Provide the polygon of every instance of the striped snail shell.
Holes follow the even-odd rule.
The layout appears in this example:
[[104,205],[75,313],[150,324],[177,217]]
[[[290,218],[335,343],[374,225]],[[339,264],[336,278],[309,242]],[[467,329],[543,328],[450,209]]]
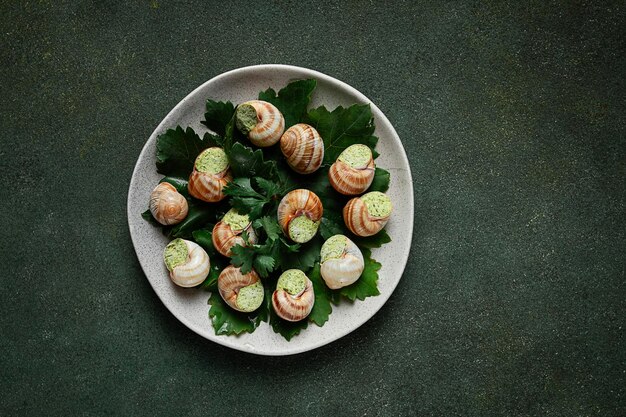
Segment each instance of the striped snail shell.
[[150,211],[155,219],[162,225],[173,225],[181,222],[188,215],[188,204],[186,199],[170,183],[162,182],[155,187],[150,196],[149,207]]
[[332,289],[338,289],[351,284],[357,281],[361,275],[364,269],[364,259],[362,253],[353,241],[343,235],[334,235],[327,240],[322,246],[321,251],[321,275],[328,287]]
[[209,273],[210,267],[210,260],[208,255],[203,248],[193,242],[182,239],[175,239],[166,246],[163,257],[166,266],[170,273],[171,280],[177,285],[183,287],[193,287],[199,285],[205,280]]
[[333,188],[340,193],[346,195],[357,195],[366,191],[373,181],[375,172],[375,165],[371,149],[368,146],[360,144],[354,144],[345,149],[331,166],[328,173],[329,181]]
[[279,141],[284,131],[285,121],[281,112],[271,103],[259,100],[252,100],[238,105],[235,121],[237,127],[242,133],[246,135],[253,144],[260,147],[266,147],[271,146]]
[[309,174],[315,171],[321,166],[324,156],[324,144],[322,139],[316,129],[309,125],[301,123],[293,126],[286,130],[280,140],[280,148],[289,166],[298,173],[303,174]]
[[277,287],[272,296],[272,303],[274,310],[279,317],[285,320],[293,322],[302,320],[309,315],[314,305],[315,298],[312,281],[300,270],[295,269],[291,269],[284,272],[279,278],[277,283]]
[[245,312],[251,312],[257,309],[262,304],[264,296],[264,289],[261,281],[256,271],[252,270],[246,274],[242,274],[239,268],[229,265],[219,275],[217,284],[219,293],[222,298],[229,306],[238,311]]
[[382,193],[375,191],[363,195],[349,200],[343,210],[343,216],[345,224],[352,232],[358,236],[364,237],[373,235],[380,231],[387,223],[392,211],[392,205],[389,197]]
[[236,245],[246,246],[246,242],[241,235],[245,230],[248,235],[248,242],[255,245],[257,238],[248,215],[241,215],[233,208],[226,213],[221,221],[214,226],[212,233],[212,239],[215,249],[221,254],[227,257],[232,257],[231,249]]
[[280,202],[277,210],[278,222],[284,232],[289,238],[298,243],[305,243],[312,239],[315,235],[319,226],[323,213],[322,203],[316,194],[309,190],[303,189],[296,189],[286,194]]
[[232,179],[229,168],[228,159],[223,149],[218,147],[212,147],[206,149],[199,154],[195,161],[193,171],[190,176],[188,186],[189,193],[196,198],[208,202],[216,202],[220,201],[224,198],[223,189]]

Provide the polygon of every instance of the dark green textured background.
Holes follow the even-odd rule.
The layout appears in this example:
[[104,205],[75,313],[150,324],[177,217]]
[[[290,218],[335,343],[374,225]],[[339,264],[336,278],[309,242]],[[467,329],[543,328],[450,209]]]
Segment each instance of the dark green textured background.
[[[625,304],[625,77],[624,4],[620,2],[505,3],[411,2],[274,2],[213,4],[154,0],[121,2],[0,1],[0,110],[1,249],[3,265],[0,311],[0,416],[8,415],[369,415],[591,415],[626,415],[624,322]],[[370,97],[395,125],[411,162],[415,194],[415,225],[411,255],[403,279],[385,307],[371,320],[349,336],[316,351],[285,358],[258,357],[223,348],[190,332],[165,309],[145,279],[134,253],[126,222],[126,194],[134,163],[146,139],[169,110],[196,86],[227,70],[258,63],[284,63],[317,69],[352,85]]]

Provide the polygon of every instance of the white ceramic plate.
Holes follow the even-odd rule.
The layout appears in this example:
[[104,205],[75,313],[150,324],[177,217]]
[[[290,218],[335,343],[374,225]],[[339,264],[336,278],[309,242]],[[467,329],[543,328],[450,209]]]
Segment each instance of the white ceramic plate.
[[[313,70],[285,65],[259,65],[232,70],[207,81],[184,98],[163,120],[148,139],[137,161],[130,184],[128,199],[128,219],[131,236],[139,261],[151,285],[166,307],[184,324],[199,335],[225,346],[252,353],[266,355],[287,355],[308,351],[332,342],[356,329],[373,316],[389,298],[402,276],[410,249],[413,224],[413,193],[410,169],[404,149],[392,125],[381,111],[365,96],[350,86],[329,76]],[[384,265],[379,272],[378,286],[381,295],[353,303],[343,302],[338,306],[334,306],[328,322],[322,328],[312,324],[288,342],[264,322],[254,333],[237,336],[215,336],[208,314],[208,292],[196,289],[183,289],[172,284],[162,260],[162,252],[168,241],[161,231],[144,220],[141,215],[147,208],[150,193],[162,176],[155,169],[157,135],[177,125],[190,126],[201,135],[207,130],[200,122],[203,118],[206,98],[237,103],[256,98],[259,92],[271,87],[277,91],[290,81],[305,78],[317,79],[317,87],[310,107],[324,105],[331,110],[339,105],[347,106],[356,103],[370,103],[376,126],[376,134],[379,138],[377,149],[381,156],[376,161],[377,165],[391,172],[391,184],[388,192],[394,207],[394,212],[386,228],[392,239],[391,243],[373,251],[373,257]]]

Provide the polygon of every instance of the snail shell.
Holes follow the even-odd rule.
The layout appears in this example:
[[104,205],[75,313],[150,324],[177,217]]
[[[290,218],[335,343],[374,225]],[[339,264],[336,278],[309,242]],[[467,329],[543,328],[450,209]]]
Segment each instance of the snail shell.
[[374,178],[375,170],[375,166],[373,156],[370,148],[365,145],[357,144],[350,146],[343,151],[338,158],[331,166],[328,173],[329,181],[333,188],[340,193],[346,195],[355,195],[363,193],[371,184]]
[[321,201],[316,194],[309,190],[303,189],[297,189],[288,193],[284,196],[279,204],[277,212],[279,224],[284,232],[289,238],[298,243],[305,243],[314,237],[316,233],[323,214],[323,209]]
[[338,289],[350,285],[359,279],[364,269],[364,259],[362,254],[357,245],[344,235],[334,235],[323,244],[321,250],[321,275],[328,287],[332,289]]
[[241,235],[245,230],[248,234],[248,240],[250,244],[255,244],[257,240],[256,235],[252,227],[247,215],[239,215],[234,208],[225,214],[227,215],[213,227],[212,236],[213,245],[219,253],[227,257],[232,257],[231,249],[236,245],[246,246],[246,242]]
[[252,270],[246,274],[242,274],[239,268],[230,265],[223,270],[219,275],[217,284],[219,293],[222,298],[229,306],[238,311],[245,312],[251,312],[257,309],[262,304],[264,296],[264,291],[262,283],[256,271]]
[[343,215],[344,221],[349,230],[358,236],[364,237],[373,235],[380,231],[387,223],[391,214],[392,206],[390,199],[385,194],[378,192],[371,192],[349,200],[343,210]]
[[164,251],[164,261],[170,273],[171,280],[177,285],[184,287],[193,287],[202,283],[208,275],[210,270],[210,259],[204,249],[195,243],[184,239],[176,239],[167,245]]
[[272,303],[274,310],[279,317],[285,320],[293,322],[302,320],[309,315],[314,305],[315,298],[312,281],[301,271],[296,269],[292,269],[284,272],[279,278],[277,283],[277,287],[272,296]]
[[266,147],[271,146],[279,141],[284,131],[285,121],[281,112],[271,103],[259,100],[253,100],[241,104],[237,109],[236,124],[239,130],[246,135],[253,144],[260,147]]
[[280,148],[288,163],[291,168],[298,173],[303,174],[308,174],[314,172],[321,166],[324,156],[324,144],[322,139],[316,129],[309,125],[301,123],[288,128],[282,136],[280,140]]
[[198,155],[194,164],[194,169],[190,176],[188,186],[189,193],[196,198],[208,202],[217,202],[222,200],[225,196],[222,189],[232,180],[226,155],[222,148],[216,147],[212,147],[206,149]]
[[150,211],[155,219],[162,225],[173,225],[181,222],[187,216],[188,210],[188,204],[186,199],[178,192],[174,186],[166,182],[162,182],[155,187],[150,196],[149,207]]

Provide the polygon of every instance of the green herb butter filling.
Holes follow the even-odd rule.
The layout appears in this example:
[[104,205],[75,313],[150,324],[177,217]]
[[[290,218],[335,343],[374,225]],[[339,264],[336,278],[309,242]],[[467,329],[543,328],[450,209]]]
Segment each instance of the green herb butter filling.
[[258,122],[256,110],[252,105],[248,104],[240,104],[237,108],[235,119],[235,124],[238,130],[246,136],[250,131],[254,129]]
[[290,294],[293,295],[299,294],[305,290],[307,282],[307,277],[302,270],[295,269],[290,269],[281,274],[277,282],[276,290],[284,290]]
[[372,157],[371,149],[367,146],[362,144],[354,144],[345,149],[340,155],[338,159],[353,168],[365,168],[369,163]]
[[236,304],[238,309],[244,312],[251,312],[259,308],[263,301],[264,295],[264,291],[262,283],[258,281],[251,285],[241,288],[238,293],[236,300]]
[[391,202],[388,196],[378,191],[374,191],[366,194],[360,197],[365,204],[368,211],[371,216],[380,217],[386,217],[391,214],[392,206]]
[[305,215],[301,215],[291,220],[288,227],[289,237],[295,242],[299,243],[303,243],[307,242],[312,239],[315,235],[319,226],[319,221],[315,222],[310,219]]
[[195,167],[197,171],[212,174],[217,174],[228,168],[228,159],[223,149],[217,147],[213,147],[205,150],[198,156],[195,162]]
[[243,215],[239,214],[236,209],[232,208],[225,214],[222,220],[231,227],[232,231],[239,231],[245,229],[250,223],[249,216],[245,214]]
[[330,259],[337,259],[342,257],[344,253],[345,249],[347,245],[347,240],[346,236],[338,234],[331,237],[325,241],[321,248],[321,254],[320,252],[321,259],[320,263],[323,263]]
[[164,260],[165,264],[169,271],[172,271],[175,267],[185,263],[187,259],[188,255],[188,249],[186,243],[182,239],[178,238],[169,243],[166,247],[164,251]]

